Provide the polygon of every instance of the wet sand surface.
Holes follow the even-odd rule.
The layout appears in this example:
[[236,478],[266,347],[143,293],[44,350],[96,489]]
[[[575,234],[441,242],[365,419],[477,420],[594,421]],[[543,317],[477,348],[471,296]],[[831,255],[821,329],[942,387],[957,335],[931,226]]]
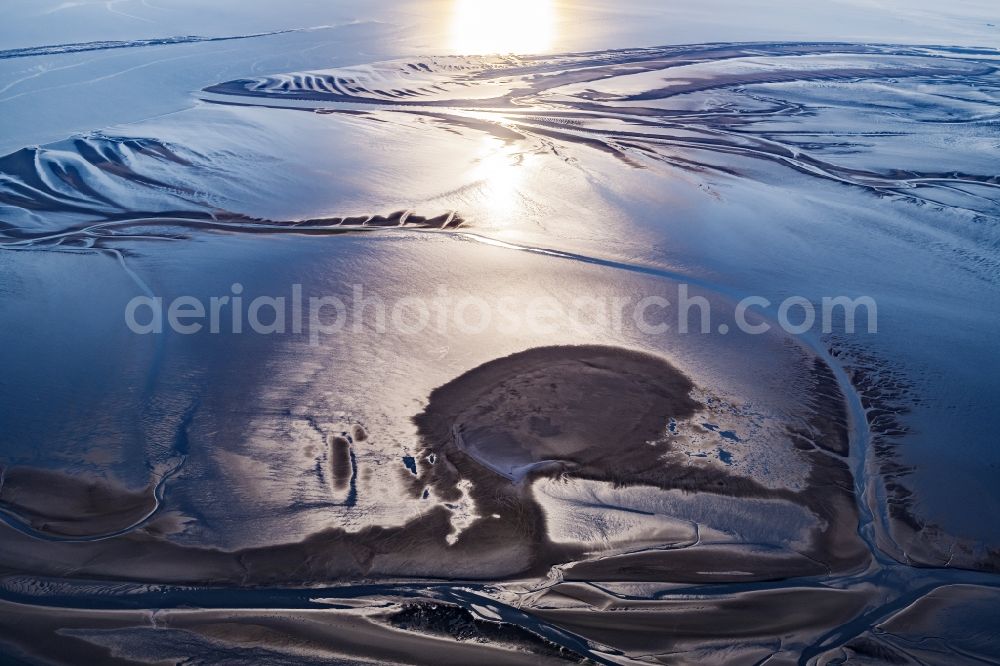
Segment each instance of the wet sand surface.
[[[7,471],[8,526],[19,527],[13,518],[29,514],[37,531],[62,537],[68,530],[41,512],[48,502],[81,522],[92,515],[96,526],[84,533],[82,524],[71,534],[90,544],[36,540],[30,531],[8,540],[0,551],[4,567],[27,574],[34,568],[21,565],[22,547],[45,563],[40,567],[51,575],[65,574],[59,567],[89,550],[88,563],[73,564],[73,578],[110,577],[117,571],[148,582],[275,584],[318,584],[332,579],[359,580],[414,576],[499,580],[519,576],[545,576],[554,567],[571,566],[565,575],[572,580],[715,582],[770,579],[864,568],[870,555],[859,538],[851,475],[843,459],[822,449],[844,450],[844,442],[802,450],[798,439],[785,445],[810,467],[804,490],[769,489],[754,479],[689,460],[674,449],[667,424],[686,421],[707,407],[691,397],[695,387],[689,378],[661,358],[620,348],[597,346],[540,347],[484,364],[432,392],[426,409],[414,418],[420,443],[408,491],[412,501],[436,503],[399,527],[367,526],[360,530],[324,529],[299,542],[229,552],[173,544],[160,538],[155,525],[123,524],[115,535],[98,530],[127,510],[128,494],[81,484],[76,478],[36,472],[49,482],[30,485],[34,497],[24,497],[22,471]],[[810,517],[793,541],[744,545],[711,532],[721,526],[698,523],[699,507],[718,498],[757,499],[804,509]],[[599,492],[575,498],[577,481],[613,490],[619,496],[602,508],[605,515],[632,514],[632,524],[611,525],[598,548],[571,535],[556,543],[549,523],[575,511],[573,501],[592,511]],[[330,436],[330,475],[335,491],[345,490],[356,472],[351,434]],[[846,437],[844,406],[834,387],[815,422],[832,430],[812,429],[813,437]],[[680,491],[691,506],[664,516],[656,511],[657,491]],[[570,489],[563,506],[548,508],[552,482]],[[668,543],[678,524],[686,523],[678,543]],[[783,533],[775,524],[770,537],[779,540]],[[152,513],[150,506],[139,507],[142,519]],[[369,434],[357,425],[352,431],[366,439]],[[679,551],[688,548],[699,551],[692,557]]]
[[134,492],[97,481],[91,481],[70,477],[49,471],[12,467],[0,471],[0,510],[16,525],[30,534],[55,538],[89,538],[125,532],[141,523],[156,511],[157,501],[152,487],[140,492]]
[[[0,564],[6,572],[0,622],[13,655],[68,663],[83,657],[109,663],[133,663],[133,659],[172,659],[191,651],[204,659],[248,657],[263,662],[377,659],[395,663],[511,663],[622,662],[643,654],[684,654],[688,660],[728,654],[737,664],[796,654],[908,655],[891,630],[915,631],[945,609],[994,604],[995,589],[972,585],[943,585],[932,575],[912,581],[934,592],[916,594],[910,607],[889,600],[900,582],[878,567],[860,533],[849,459],[847,410],[836,383],[819,358],[809,363],[814,378],[805,427],[787,429],[789,455],[800,456],[809,469],[804,489],[771,488],[750,477],[677,455],[676,427],[706,409],[692,380],[662,357],[613,346],[537,347],[486,363],[433,390],[424,409],[413,417],[420,442],[407,492],[419,502],[430,493],[444,504],[398,527],[323,530],[300,542],[228,552],[169,543],[152,523],[110,535],[94,536],[143,495],[51,474],[13,469],[5,475],[5,517],[25,520],[46,539],[7,519]],[[340,491],[350,482],[353,450],[379,434],[358,424],[329,438],[333,486]],[[756,519],[799,513],[808,517],[797,540],[781,541],[782,526],[769,524],[771,543],[747,542]],[[975,637],[932,647],[941,654],[991,654],[994,640],[973,631]],[[599,541],[555,523],[595,510],[605,523]],[[37,519],[53,499],[82,522],[72,531]],[[727,527],[710,519],[720,500],[752,504],[746,514],[726,515]],[[867,637],[868,616],[881,622],[879,639]],[[671,493],[682,493],[664,514],[656,509]],[[834,646],[826,646],[834,626],[844,633]],[[455,516],[462,502],[472,502],[470,515]],[[633,520],[615,522],[621,512]]]
[[[975,663],[996,661],[1000,542],[994,437],[997,214],[994,123],[1000,54],[990,49],[811,43],[742,43],[676,46],[528,57],[430,57],[222,81],[199,92],[199,106],[175,114],[16,151],[0,159],[0,403],[0,656],[15,663],[227,663]],[[877,336],[720,333],[648,335],[630,321],[511,332],[494,320],[473,334],[384,332],[370,317],[314,344],[305,335],[134,335],[121,322],[133,296],[235,296],[234,282],[247,302],[300,285],[308,296],[368,297],[481,298],[529,317],[529,298],[675,296],[681,282],[721,314],[746,294],[872,293],[888,321]],[[775,323],[775,308],[762,308],[754,320]]]

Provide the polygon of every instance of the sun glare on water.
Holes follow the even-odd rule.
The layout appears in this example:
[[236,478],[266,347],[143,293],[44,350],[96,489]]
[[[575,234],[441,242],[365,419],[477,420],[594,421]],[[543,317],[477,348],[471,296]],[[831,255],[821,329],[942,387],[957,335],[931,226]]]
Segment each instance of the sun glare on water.
[[451,48],[459,54],[468,55],[499,54],[525,54],[551,51],[555,35],[555,10],[553,0],[454,0],[451,31]]
[[513,147],[493,137],[487,137],[483,139],[482,150],[475,166],[470,173],[473,180],[478,182],[478,191],[482,198],[480,202],[494,223],[501,225],[518,215],[521,210],[522,202],[520,191],[524,179],[525,156]]

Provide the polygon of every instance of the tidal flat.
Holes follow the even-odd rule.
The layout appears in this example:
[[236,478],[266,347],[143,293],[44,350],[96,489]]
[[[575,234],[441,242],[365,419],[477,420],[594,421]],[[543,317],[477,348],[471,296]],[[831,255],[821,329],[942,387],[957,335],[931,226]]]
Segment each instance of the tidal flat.
[[[941,15],[941,41],[922,33],[873,41],[834,24],[805,41],[758,27],[718,29],[724,40],[657,39],[641,6],[620,19],[627,36],[528,44],[509,53],[464,54],[399,18],[302,23],[253,12],[198,37],[145,33],[159,27],[193,35],[183,11],[125,2],[130,12],[159,22],[138,31],[121,15],[98,30],[79,25],[56,39],[0,43],[0,110],[10,111],[0,182],[0,662],[23,663],[812,663],[989,663],[1000,658],[1000,493],[996,492],[1000,307],[996,136],[1000,59],[978,14]],[[869,298],[868,321],[825,317],[827,297]],[[816,308],[818,326],[789,331],[787,302]],[[24,9],[23,24],[122,8],[80,4],[39,18]],[[89,89],[94,102],[68,115],[68,99]]]

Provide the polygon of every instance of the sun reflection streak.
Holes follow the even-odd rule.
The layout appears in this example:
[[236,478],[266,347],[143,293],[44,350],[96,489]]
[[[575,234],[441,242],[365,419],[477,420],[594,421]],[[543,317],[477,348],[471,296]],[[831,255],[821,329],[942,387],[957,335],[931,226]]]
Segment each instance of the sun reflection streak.
[[551,50],[555,36],[555,11],[554,0],[507,0],[500,2],[493,0],[454,0],[451,30],[451,48],[456,52],[463,55],[540,53]]
[[475,181],[480,183],[479,191],[483,199],[481,203],[494,219],[498,222],[516,214],[520,210],[521,194],[520,189],[522,184],[525,156],[514,147],[491,137],[484,139],[483,151],[476,165],[470,174]]

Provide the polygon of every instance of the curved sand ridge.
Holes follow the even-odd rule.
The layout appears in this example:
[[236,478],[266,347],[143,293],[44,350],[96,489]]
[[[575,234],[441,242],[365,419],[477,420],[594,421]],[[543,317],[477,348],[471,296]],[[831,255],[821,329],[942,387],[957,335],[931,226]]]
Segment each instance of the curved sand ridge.
[[[430,126],[486,132],[504,141],[531,139],[541,144],[588,145],[633,166],[659,161],[695,174],[755,175],[760,162],[769,162],[810,177],[859,188],[881,196],[945,207],[972,218],[997,214],[997,181],[988,151],[955,153],[961,158],[923,158],[907,141],[935,142],[942,124],[976,129],[991,121],[992,107],[981,91],[990,88],[997,69],[996,50],[854,44],[740,43],[674,46],[528,58],[432,58],[229,81],[206,88],[202,96],[211,103],[345,114],[378,122],[380,112],[393,111]],[[40,147],[26,148],[0,158],[0,238],[76,247],[110,242],[113,229],[119,239],[175,236],[148,227],[209,226],[230,231],[357,230],[370,226],[455,227],[453,217],[348,216],[283,222],[241,213],[249,191],[271,191],[275,183],[260,179],[254,158],[236,170],[247,183],[234,183],[226,169],[239,165],[245,137],[219,151],[146,136],[122,136],[97,132]],[[884,132],[884,122],[904,118],[904,131]],[[877,109],[858,102],[875,93],[883,100]],[[990,243],[997,239],[992,229],[976,229]],[[996,268],[981,252],[975,259],[987,269]],[[131,222],[145,227],[144,233],[127,233]],[[899,91],[887,90],[885,82],[896,82]],[[749,96],[735,93],[748,89],[759,91]]]
[[[960,165],[920,161],[886,164],[885,154],[911,161],[914,153],[899,154],[901,133],[884,131],[882,125],[872,121],[872,105],[859,105],[853,89],[867,86],[886,96],[885,82],[904,82],[915,89],[879,103],[914,122],[907,131],[932,131],[937,123],[977,124],[990,117],[988,107],[977,105],[978,95],[937,94],[933,105],[915,100],[935,87],[991,86],[996,69],[996,50],[866,44],[796,43],[735,43],[669,46],[562,55],[495,58],[430,58],[419,61],[393,61],[358,67],[292,73],[220,83],[204,89],[203,98],[214,103],[271,106],[357,114],[389,109],[490,132],[504,140],[532,137],[568,144],[582,144],[605,152],[635,167],[648,158],[694,172],[742,173],[733,160],[740,156],[773,162],[817,178],[978,214],[995,214],[997,180],[989,164],[966,153]],[[794,121],[796,130],[818,139],[807,143],[784,143],[776,125]],[[819,107],[813,97],[794,92],[805,83],[827,88]],[[844,108],[857,117],[850,126],[841,126],[845,117],[816,111],[827,106]],[[846,160],[835,150],[822,150],[827,143],[852,155],[867,155]],[[759,91],[748,99],[733,92],[748,88]]]

